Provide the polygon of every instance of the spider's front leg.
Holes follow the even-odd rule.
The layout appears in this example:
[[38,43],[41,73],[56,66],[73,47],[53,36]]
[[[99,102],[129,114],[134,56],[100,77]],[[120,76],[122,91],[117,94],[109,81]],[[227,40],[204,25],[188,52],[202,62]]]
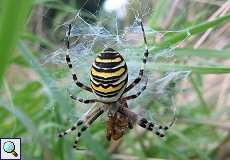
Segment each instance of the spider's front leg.
[[80,135],[81,133],[82,132],[86,130],[86,126],[88,126],[101,115],[104,111],[102,107],[97,108],[92,110],[93,107],[94,109],[94,106],[88,110],[72,127],[59,134],[60,139],[62,136],[63,138],[63,136],[68,134],[75,130],[79,127],[82,126],[80,129],[80,133],[77,134]]
[[164,137],[165,135],[165,131],[166,131],[175,123],[176,117],[175,119],[175,115],[174,113],[174,117],[172,121],[169,125],[163,126],[159,124],[152,122],[150,122],[144,118],[135,113],[131,111],[127,108],[119,108],[118,112],[120,112],[120,113],[125,115],[125,116],[129,117],[130,121],[137,124],[143,128],[147,129],[147,130],[152,132],[158,136],[160,137]]
[[73,148],[77,148],[77,145],[81,136],[83,132],[87,130],[94,121],[104,113],[104,109],[100,108],[98,108],[100,109],[96,111],[98,112],[94,112],[94,113],[84,124],[80,129],[77,134],[77,136],[74,142]]
[[144,68],[148,58],[149,53],[148,48],[146,37],[144,29],[143,23],[141,20],[140,23],[143,35],[144,42],[145,46],[145,50],[142,64],[141,69],[140,69],[138,77],[125,89],[124,93],[128,92],[130,90],[140,82],[144,76]]
[[76,85],[81,88],[90,92],[93,92],[91,88],[89,86],[85,85],[79,81],[76,74],[73,70],[73,67],[69,53],[70,47],[70,37],[72,25],[70,23],[68,26],[68,30],[66,36],[66,46],[67,50],[66,53],[66,62],[72,74],[72,77]]

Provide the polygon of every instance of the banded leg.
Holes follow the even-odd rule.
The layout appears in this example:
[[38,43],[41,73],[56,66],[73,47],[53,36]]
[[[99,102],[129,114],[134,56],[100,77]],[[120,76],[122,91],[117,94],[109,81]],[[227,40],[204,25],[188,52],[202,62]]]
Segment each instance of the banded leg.
[[82,119],[78,120],[76,124],[75,123],[73,127],[72,125],[72,127],[68,129],[63,132],[59,133],[59,136],[58,134],[59,138],[61,138],[66,135],[77,129],[77,127],[78,127],[84,123],[84,120],[80,120]]
[[147,121],[145,118],[141,118],[141,117],[139,118],[137,124],[143,128],[148,129],[146,130],[153,131],[157,136],[161,137],[164,137],[165,136],[165,132],[174,124],[176,119],[175,120],[175,116],[174,115],[173,121],[167,126],[162,126],[162,125]]
[[70,23],[68,26],[68,31],[66,37],[66,49],[67,47],[66,56],[66,62],[72,74],[72,77],[76,85],[81,88],[90,92],[93,92],[91,88],[86,85],[82,84],[84,83],[79,82],[79,81],[76,74],[75,74],[73,70],[73,66],[71,61],[69,53],[70,47],[70,35],[72,26]]
[[71,99],[78,101],[85,104],[94,103],[98,102],[98,100],[96,99],[85,99],[74,96],[67,88],[67,91]]
[[97,108],[96,110],[91,111],[92,108],[91,108],[86,112],[87,113],[83,115],[72,127],[68,129],[63,132],[59,133],[59,138],[61,138],[66,135],[72,132],[77,129],[77,128],[85,123],[90,119],[91,119],[91,117],[95,115],[95,114],[101,110],[101,108]]
[[146,89],[148,80],[146,79],[144,86],[135,94],[128,96],[127,96],[121,99],[124,100],[129,100],[137,98],[139,96],[140,96],[141,93]]
[[148,58],[149,53],[147,43],[146,37],[143,25],[143,22],[142,21],[140,22],[143,35],[145,47],[144,57],[143,58],[143,62],[141,68],[139,72],[139,76],[125,89],[124,93],[128,92],[130,90],[141,81],[144,75],[144,68]]
[[124,108],[119,108],[118,112],[119,112],[125,115],[129,118],[131,122],[136,123],[143,128],[145,128],[150,131],[154,132],[157,136],[162,137],[166,136],[165,135],[165,131],[166,131],[174,124],[176,119],[175,117],[175,113],[174,112],[174,117],[172,121],[169,125],[165,126],[160,125],[152,122],[147,121],[146,119],[131,111],[127,108],[126,108],[122,107]]
[[104,113],[104,110],[102,109],[100,110],[96,113],[95,114],[92,118],[87,121],[80,129],[77,134],[73,147],[73,148],[77,148],[77,145],[81,136],[83,132],[87,130],[94,121]]

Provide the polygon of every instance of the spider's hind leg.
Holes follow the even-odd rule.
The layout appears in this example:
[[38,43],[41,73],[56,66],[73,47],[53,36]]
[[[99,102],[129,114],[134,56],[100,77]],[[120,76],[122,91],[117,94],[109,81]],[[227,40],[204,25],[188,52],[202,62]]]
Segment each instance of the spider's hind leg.
[[165,135],[165,133],[168,129],[172,127],[172,126],[175,122],[176,118],[175,119],[175,114],[174,112],[174,117],[172,121],[169,125],[163,126],[159,124],[151,122],[150,122],[146,119],[135,113],[131,111],[127,108],[119,108],[118,112],[122,113],[123,114],[128,117],[129,117],[130,121],[130,122],[135,123],[142,127],[143,128],[147,129],[147,130],[152,132],[158,136],[160,137],[164,137]]
[[165,132],[174,124],[176,119],[175,120],[175,115],[173,119],[173,120],[169,125],[163,126],[159,124],[151,122],[150,122],[144,118],[142,117],[139,118],[137,124],[143,128],[144,128],[155,133],[156,135],[160,137],[164,137],[165,136]]

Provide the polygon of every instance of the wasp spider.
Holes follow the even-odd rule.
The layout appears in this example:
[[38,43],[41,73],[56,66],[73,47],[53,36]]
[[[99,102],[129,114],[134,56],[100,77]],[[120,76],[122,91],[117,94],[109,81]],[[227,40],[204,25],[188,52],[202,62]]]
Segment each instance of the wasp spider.
[[147,85],[147,80],[144,86],[135,94],[126,96],[122,96],[129,91],[143,79],[144,73],[144,67],[147,61],[149,52],[148,50],[146,38],[142,21],[140,21],[140,25],[142,30],[144,40],[145,48],[143,62],[141,68],[140,68],[138,77],[132,82],[128,86],[128,69],[125,61],[120,53],[111,48],[107,48],[100,53],[96,58],[92,65],[91,70],[90,76],[91,86],[85,85],[78,80],[77,76],[73,70],[73,66],[69,54],[70,44],[71,24],[68,25],[68,30],[66,36],[66,45],[67,49],[66,54],[66,61],[70,70],[72,74],[72,78],[77,86],[87,91],[95,94],[96,99],[84,99],[77,97],[73,95],[69,92],[70,97],[74,100],[84,103],[91,103],[100,102],[104,105],[98,108],[92,108],[81,117],[76,123],[73,127],[59,134],[59,137],[62,137],[67,134],[79,128],[73,148],[76,148],[79,140],[83,132],[88,129],[93,122],[100,116],[105,112],[106,112],[108,116],[107,127],[107,139],[110,140],[110,139],[117,140],[123,136],[128,130],[132,128],[135,123],[142,127],[152,132],[160,137],[165,137],[165,131],[171,127],[175,120],[175,115],[172,122],[167,126],[162,126],[158,124],[151,122],[137,114],[128,109],[127,101],[136,98],[145,90]]

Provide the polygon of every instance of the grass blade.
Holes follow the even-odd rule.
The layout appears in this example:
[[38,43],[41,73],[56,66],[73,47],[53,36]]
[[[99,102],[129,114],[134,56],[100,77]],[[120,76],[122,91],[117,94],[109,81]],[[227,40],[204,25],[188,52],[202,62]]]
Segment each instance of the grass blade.
[[223,51],[207,49],[200,49],[184,48],[179,48],[175,50],[175,55],[179,57],[186,56],[195,56],[199,57],[216,58],[223,58],[225,59],[230,58],[230,51]]
[[227,15],[219,17],[214,20],[206,22],[201,23],[196,25],[183,30],[180,32],[170,36],[171,37],[166,38],[162,43],[161,42],[157,48],[154,47],[150,48],[150,51],[168,47],[179,42],[184,39],[188,36],[190,35],[194,35],[200,33],[205,32],[207,29],[215,27],[225,22],[230,19],[230,14]]
[[23,27],[25,23],[26,18],[29,12],[32,2],[31,0],[21,0],[20,2],[17,0],[5,0],[1,2],[1,10],[2,8],[1,14],[2,12],[0,19],[0,45],[1,43],[0,50],[0,79],[1,81],[5,70],[16,44],[16,42],[20,32],[23,30]]
[[182,71],[189,70],[196,73],[205,74],[223,74],[230,73],[230,67],[226,66],[191,66],[175,64],[155,63],[157,64],[153,64],[149,65],[149,67],[151,70],[164,71]]

